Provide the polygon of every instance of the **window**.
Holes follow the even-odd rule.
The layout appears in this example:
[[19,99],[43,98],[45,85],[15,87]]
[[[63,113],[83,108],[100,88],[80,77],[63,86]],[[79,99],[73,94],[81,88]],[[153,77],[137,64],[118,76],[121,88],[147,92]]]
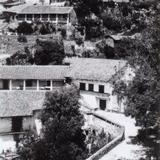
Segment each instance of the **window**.
[[86,88],[86,84],[84,83],[80,83],[80,90],[85,90]]
[[99,93],[104,93],[104,85],[99,85]]
[[23,120],[22,117],[13,117],[12,120],[12,132],[21,132],[23,128],[22,123]]
[[3,80],[3,85],[2,89],[7,90],[9,89],[9,80]]
[[105,110],[106,108],[106,100],[100,99],[99,104],[99,106],[101,110]]
[[51,87],[50,81],[46,80],[40,80],[39,83],[40,90],[50,90],[50,85]]
[[93,84],[89,84],[89,89],[87,90],[91,91],[94,91],[94,85]]

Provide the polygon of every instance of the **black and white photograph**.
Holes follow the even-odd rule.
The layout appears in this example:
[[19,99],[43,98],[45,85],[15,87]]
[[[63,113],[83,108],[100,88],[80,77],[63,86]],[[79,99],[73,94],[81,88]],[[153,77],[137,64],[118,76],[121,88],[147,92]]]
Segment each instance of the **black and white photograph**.
[[0,0],[0,160],[160,160],[160,0]]

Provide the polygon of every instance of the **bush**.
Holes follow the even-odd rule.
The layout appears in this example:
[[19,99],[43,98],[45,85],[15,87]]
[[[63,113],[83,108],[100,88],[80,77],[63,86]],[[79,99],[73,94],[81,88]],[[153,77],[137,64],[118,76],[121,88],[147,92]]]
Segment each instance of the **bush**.
[[75,41],[77,45],[80,45],[84,43],[83,40],[83,38],[79,36],[79,37],[76,38]]
[[62,64],[63,59],[65,56],[63,43],[60,41],[45,41],[37,40],[35,56],[34,57],[35,64],[40,65],[45,65],[52,64],[57,65]]
[[117,32],[120,32],[122,28],[121,26],[121,22],[117,19],[116,18],[104,13],[103,15],[102,13],[102,17],[101,15],[103,22],[104,25],[107,29],[112,30],[113,30]]
[[26,43],[27,41],[27,40],[26,36],[22,35],[19,35],[17,39],[19,41],[17,42],[22,42]]
[[61,28],[63,29],[61,29],[61,34],[63,38],[66,38],[67,33],[66,35],[66,29]]
[[86,38],[88,39],[97,38],[101,36],[102,36],[102,24],[101,20],[96,19],[92,20],[94,19],[87,19],[83,21],[83,25],[85,26],[86,32]]
[[26,22],[21,22],[23,23],[20,23],[17,29],[17,33],[19,34],[23,34],[28,35],[33,33],[32,25]]

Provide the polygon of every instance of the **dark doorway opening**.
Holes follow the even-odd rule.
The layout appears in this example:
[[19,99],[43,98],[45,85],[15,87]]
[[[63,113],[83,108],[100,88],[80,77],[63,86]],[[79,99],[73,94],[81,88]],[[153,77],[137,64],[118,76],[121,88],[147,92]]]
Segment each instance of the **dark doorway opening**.
[[22,130],[22,119],[23,121],[22,117],[13,117],[12,120],[12,132],[21,132]]
[[106,108],[106,100],[104,100],[100,99],[99,106],[100,104],[100,109],[105,110]]
[[8,90],[9,88],[9,80],[3,80],[3,88],[4,90]]

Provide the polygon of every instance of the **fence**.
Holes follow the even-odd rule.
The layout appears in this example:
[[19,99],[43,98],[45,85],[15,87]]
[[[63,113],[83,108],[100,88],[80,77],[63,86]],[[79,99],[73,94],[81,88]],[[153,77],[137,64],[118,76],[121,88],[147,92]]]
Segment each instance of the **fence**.
[[122,141],[124,140],[125,136],[125,127],[120,125],[120,124],[117,123],[109,120],[105,117],[103,117],[97,113],[93,112],[92,114],[96,117],[107,122],[108,123],[109,123],[119,128],[120,130],[120,131],[119,135],[110,142],[100,149],[95,153],[85,160],[98,160],[107,153],[113,148],[117,145]]

